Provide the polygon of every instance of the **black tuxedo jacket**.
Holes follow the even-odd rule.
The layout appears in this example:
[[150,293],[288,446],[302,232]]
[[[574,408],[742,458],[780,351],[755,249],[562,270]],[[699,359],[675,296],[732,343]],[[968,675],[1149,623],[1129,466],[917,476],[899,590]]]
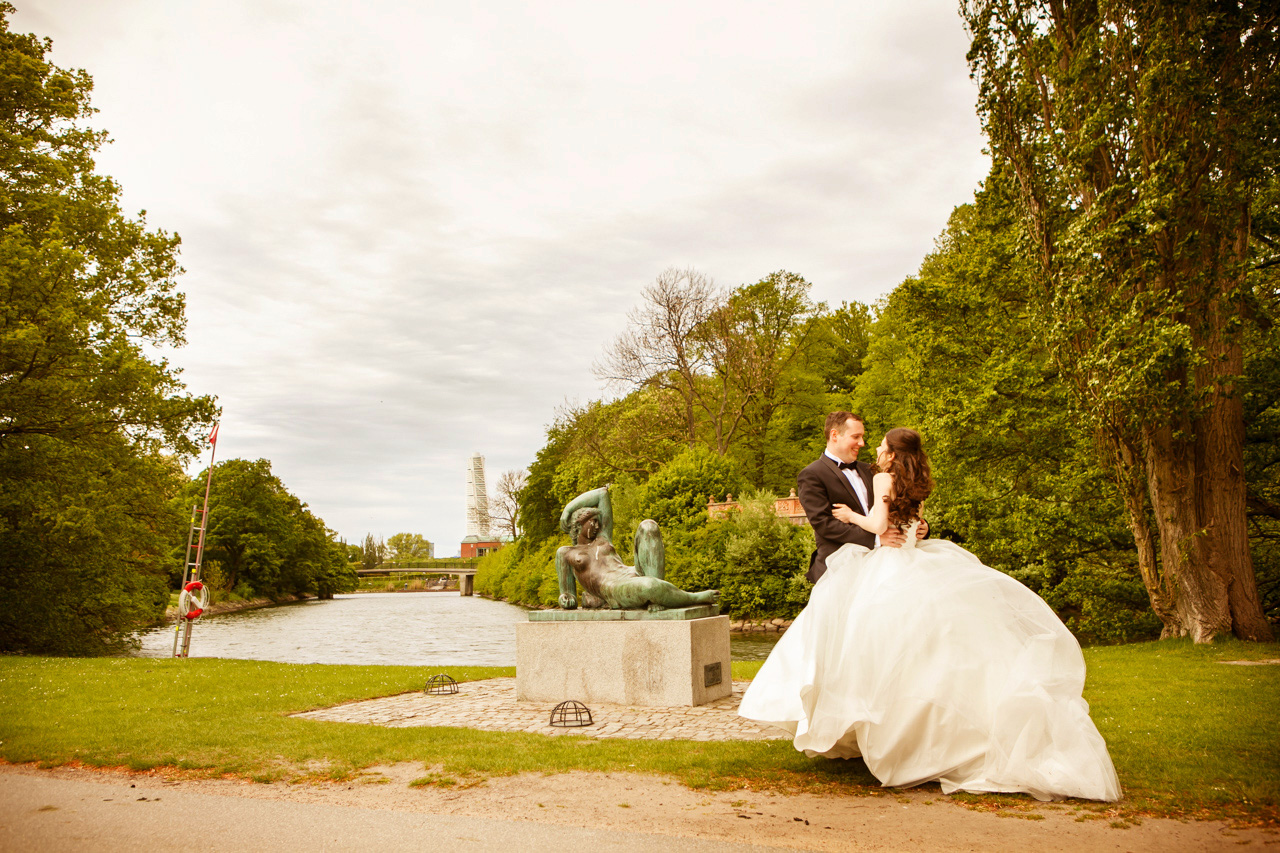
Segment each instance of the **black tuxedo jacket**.
[[[832,508],[835,503],[842,503],[859,512],[869,515],[869,508],[862,503],[845,475],[834,461],[824,453],[820,458],[803,469],[798,476],[797,495],[815,534],[817,549],[812,556],[807,578],[815,583],[826,570],[826,558],[844,544],[850,543],[862,545],[870,549],[875,547],[875,535],[855,525],[850,525],[833,518]],[[869,464],[859,461],[855,470],[864,482],[869,501],[874,495],[872,482],[875,469]]]

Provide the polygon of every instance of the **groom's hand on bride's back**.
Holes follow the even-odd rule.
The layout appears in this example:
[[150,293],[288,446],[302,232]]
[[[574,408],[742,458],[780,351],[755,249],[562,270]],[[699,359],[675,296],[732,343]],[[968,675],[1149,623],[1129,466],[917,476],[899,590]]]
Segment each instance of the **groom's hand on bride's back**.
[[[901,547],[905,544],[906,536],[904,531],[897,527],[889,527],[880,537],[880,545],[883,547],[891,547],[896,548]],[[928,533],[928,522],[922,519],[916,529],[916,539],[923,539]]]

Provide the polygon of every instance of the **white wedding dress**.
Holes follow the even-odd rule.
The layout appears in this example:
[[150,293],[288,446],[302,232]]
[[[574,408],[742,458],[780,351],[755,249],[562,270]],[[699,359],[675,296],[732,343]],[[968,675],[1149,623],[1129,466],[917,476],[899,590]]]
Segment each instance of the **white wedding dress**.
[[796,748],[811,756],[861,757],[882,785],[907,787],[936,780],[945,792],[1027,792],[1041,801],[1069,797],[1110,801],[1120,799],[1119,779],[1082,696],[1086,668],[1078,642],[1044,601],[1018,581],[984,565],[972,554],[947,540],[916,541],[913,524],[904,547],[875,549],[846,544],[827,559],[827,570],[814,587],[808,605],[781,638],[744,695],[738,714],[792,731]]

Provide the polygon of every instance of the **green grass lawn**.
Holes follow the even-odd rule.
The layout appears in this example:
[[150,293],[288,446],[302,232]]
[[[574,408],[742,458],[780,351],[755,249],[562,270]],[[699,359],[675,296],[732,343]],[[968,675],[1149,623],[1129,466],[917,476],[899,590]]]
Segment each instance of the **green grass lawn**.
[[[491,732],[443,728],[389,728],[294,719],[286,715],[348,701],[421,689],[435,669],[411,667],[306,665],[211,659],[83,659],[0,657],[0,760],[50,766],[71,762],[136,769],[167,768],[198,774],[238,774],[263,781],[316,777],[343,778],[373,764],[421,761],[435,784],[527,771],[630,771],[669,774],[692,786],[804,789],[850,793],[880,793],[862,762],[808,759],[785,742],[674,743]],[[1119,772],[1126,799],[1117,813],[1227,817],[1275,824],[1280,818],[1280,666],[1235,666],[1222,660],[1280,658],[1280,646],[1229,642],[1208,646],[1168,641],[1085,650],[1090,672],[1086,695]],[[447,672],[460,681],[515,674],[513,668],[451,668]],[[1031,802],[1025,797],[965,796],[959,799],[983,807],[1014,807]],[[734,678],[751,678],[759,662],[733,664]]]

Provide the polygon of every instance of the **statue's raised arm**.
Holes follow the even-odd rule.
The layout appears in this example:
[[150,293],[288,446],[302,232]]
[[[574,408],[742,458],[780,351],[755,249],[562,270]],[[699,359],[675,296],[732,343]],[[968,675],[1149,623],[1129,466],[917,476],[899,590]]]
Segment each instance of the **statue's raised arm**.
[[610,485],[606,485],[600,488],[584,493],[573,499],[563,510],[560,520],[560,529],[566,533],[571,533],[572,527],[572,515],[580,509],[589,508],[595,508],[598,512],[599,535],[612,542],[613,519],[610,495]]

